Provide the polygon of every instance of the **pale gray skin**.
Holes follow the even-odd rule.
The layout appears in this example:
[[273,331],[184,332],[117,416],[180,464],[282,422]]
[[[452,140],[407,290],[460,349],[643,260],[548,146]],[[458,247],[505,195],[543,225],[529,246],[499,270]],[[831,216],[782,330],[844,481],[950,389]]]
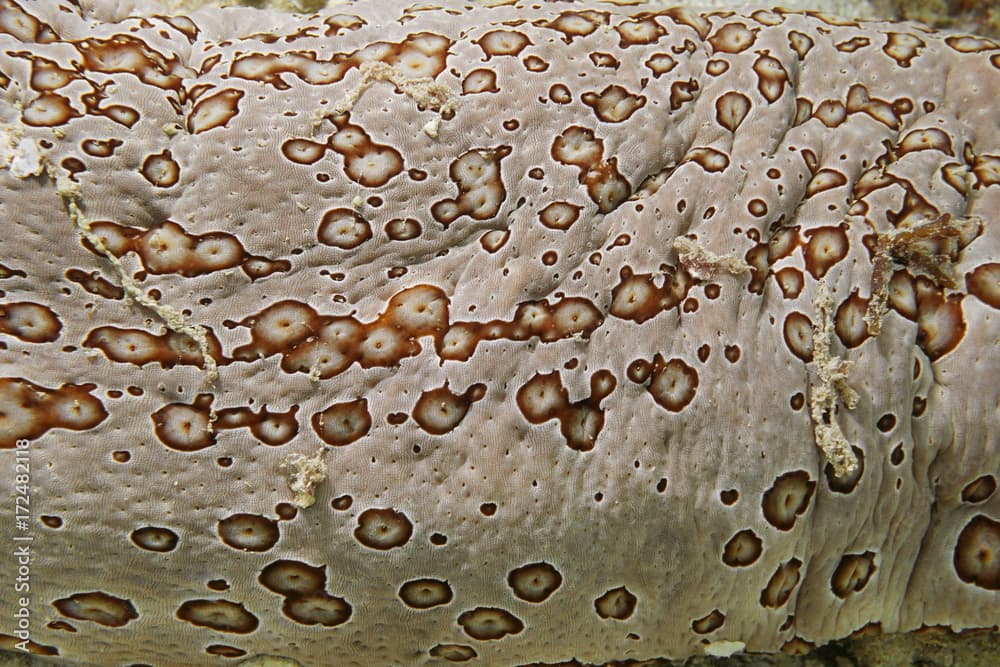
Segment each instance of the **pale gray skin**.
[[[1000,48],[984,39],[946,37],[912,25],[863,24],[771,11],[742,16],[564,2],[410,11],[400,2],[361,3],[307,18],[234,9],[101,24],[55,2],[31,3],[40,25],[0,2],[0,119],[7,144],[0,173],[1,445],[29,439],[32,476],[31,648],[83,663],[228,664],[228,655],[280,654],[308,665],[439,665],[461,658],[486,665],[685,656],[709,650],[796,651],[873,626],[889,633],[927,626],[990,627],[999,623],[998,356],[1000,161]],[[340,326],[386,325],[301,361],[326,322],[338,315]],[[401,585],[425,577],[448,583],[428,585],[429,609],[405,605]],[[261,584],[263,568],[282,560],[300,561],[299,578]],[[497,320],[467,356],[450,351],[470,325]],[[284,299],[308,304],[282,318],[247,320]],[[656,278],[631,284],[646,313],[632,316],[623,270]],[[243,70],[239,56],[299,52]],[[307,588],[319,606],[286,614]],[[384,313],[391,298],[409,288],[407,307]],[[520,399],[556,371],[560,383]],[[264,406],[278,419],[246,428]],[[8,545],[15,527],[5,518],[0,535]]]

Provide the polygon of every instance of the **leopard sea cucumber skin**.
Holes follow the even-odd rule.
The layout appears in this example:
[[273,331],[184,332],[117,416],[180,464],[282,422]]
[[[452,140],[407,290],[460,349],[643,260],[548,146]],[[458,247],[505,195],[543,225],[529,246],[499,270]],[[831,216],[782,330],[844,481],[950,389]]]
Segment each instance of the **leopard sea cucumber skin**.
[[[306,665],[337,665],[511,664],[679,657],[732,647],[755,651],[800,651],[858,631],[993,627],[1000,623],[1000,499],[999,495],[1000,121],[1000,47],[990,40],[904,24],[858,23],[811,13],[714,11],[591,2],[457,3],[357,2],[304,17],[231,8],[174,16],[81,11],[74,2],[0,2],[0,449],[31,457],[31,650],[84,664],[227,665],[240,656],[282,655]],[[0,622],[0,648],[19,642],[7,615]],[[0,536],[9,545],[16,527],[5,518]],[[6,472],[0,484],[6,498],[17,490]]]

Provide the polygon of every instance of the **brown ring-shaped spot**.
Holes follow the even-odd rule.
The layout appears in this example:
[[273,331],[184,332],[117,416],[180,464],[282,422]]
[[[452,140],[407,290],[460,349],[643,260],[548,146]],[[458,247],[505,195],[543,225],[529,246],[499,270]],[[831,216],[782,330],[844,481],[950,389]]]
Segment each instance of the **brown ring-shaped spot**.
[[953,563],[956,573],[963,582],[991,591],[1000,591],[1000,523],[985,515],[979,514],[972,518],[960,532],[954,550]]
[[166,528],[150,526],[146,526],[133,531],[130,536],[131,541],[138,547],[145,550],[156,552],[168,552],[173,550],[177,545],[180,537],[173,531]]
[[508,611],[493,607],[479,607],[463,612],[458,618],[457,622],[470,637],[479,640],[498,640],[509,634],[519,634],[524,628],[523,622]]
[[980,503],[985,501],[991,497],[997,488],[997,479],[992,475],[987,474],[979,477],[968,484],[964,487],[961,493],[962,502],[975,503]]
[[180,619],[200,627],[205,627],[221,632],[228,632],[238,634],[247,634],[253,632],[259,624],[258,618],[245,609],[242,603],[236,603],[226,600],[215,600],[198,599],[185,601],[178,609],[175,616]]
[[311,422],[314,431],[326,444],[339,447],[353,443],[367,434],[372,427],[372,418],[368,409],[367,399],[362,398],[354,401],[336,403],[332,404],[322,411],[312,415]]
[[90,621],[108,627],[122,627],[132,620],[138,618],[138,613],[130,600],[119,598],[103,592],[96,592],[79,593],[51,602],[62,615],[71,618]]
[[665,362],[658,354],[654,362],[651,380],[647,390],[657,404],[671,412],[679,412],[692,402],[695,396],[699,382],[698,372],[678,357]]
[[760,601],[761,606],[768,608],[779,608],[786,603],[800,580],[800,570],[802,563],[799,559],[793,558],[779,566],[768,582],[766,586],[761,592]]
[[726,543],[722,556],[723,562],[732,567],[743,567],[751,565],[758,560],[763,550],[762,540],[750,529],[745,529],[738,532]]
[[262,569],[258,577],[259,583],[269,590],[283,596],[301,596],[323,592],[326,582],[325,566],[313,566],[301,561],[286,559],[280,559],[269,564]]
[[422,578],[406,582],[399,588],[398,597],[408,606],[415,609],[426,609],[449,603],[454,597],[453,591],[447,581],[428,578]]
[[838,564],[831,578],[831,589],[837,597],[844,599],[853,593],[863,590],[877,569],[875,562],[875,553],[870,550],[860,554],[845,554]]
[[626,588],[622,586],[607,591],[594,601],[595,610],[602,619],[608,619],[625,620],[633,614],[637,605],[637,597]]
[[333,627],[343,624],[351,617],[353,610],[350,604],[342,598],[330,595],[325,590],[300,596],[293,596],[286,598],[282,606],[283,613],[292,620],[303,625],[321,625],[325,627]]
[[838,493],[847,494],[853,492],[863,476],[865,464],[865,458],[863,450],[856,446],[852,445],[851,449],[855,457],[857,464],[852,471],[842,476],[837,476],[831,463],[827,462],[824,467],[824,473],[830,490]]
[[560,586],[563,580],[562,575],[551,564],[543,562],[529,564],[516,568],[509,573],[507,579],[508,584],[518,598],[529,602],[540,603],[544,601],[554,593]]
[[807,471],[797,470],[780,475],[769,489],[763,494],[762,503],[762,508],[765,518],[771,525],[780,530],[787,531],[793,528],[797,517],[805,512],[815,489],[816,482],[810,480]]
[[452,644],[438,644],[430,649],[429,653],[432,657],[439,658],[452,662],[464,662],[472,659],[478,656],[477,652],[471,647],[466,645]]
[[219,521],[217,528],[221,540],[228,546],[234,549],[246,551],[261,552],[269,550],[277,544],[280,534],[277,522],[264,516],[242,513],[237,513]]
[[371,508],[361,513],[358,518],[358,525],[354,532],[355,538],[363,545],[369,548],[379,550],[387,550],[402,546],[410,539],[413,529],[412,524],[405,514],[390,508],[383,509]]
[[691,625],[695,633],[702,634],[707,634],[712,632],[722,626],[725,619],[725,615],[717,609],[715,609],[705,616],[694,620]]

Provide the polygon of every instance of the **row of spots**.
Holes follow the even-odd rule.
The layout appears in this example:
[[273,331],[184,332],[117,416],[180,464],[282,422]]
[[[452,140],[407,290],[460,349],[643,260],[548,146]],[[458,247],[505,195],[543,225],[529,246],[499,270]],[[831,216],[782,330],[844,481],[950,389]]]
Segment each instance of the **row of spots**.
[[484,341],[506,340],[525,341],[537,336],[543,343],[577,337],[586,339],[605,322],[603,316],[591,301],[583,298],[562,296],[554,303],[544,300],[523,302],[517,306],[512,320],[492,320],[485,322],[474,322],[458,321],[451,324],[436,344],[439,357],[443,360],[466,361],[471,358],[479,344]]
[[[299,430],[296,405],[283,412],[271,411],[265,406],[255,411],[248,407],[226,408],[213,412],[214,395],[200,393],[191,404],[169,403],[151,414],[155,435],[169,448],[188,453],[215,445],[218,431],[246,427],[260,441],[268,445],[282,445],[294,438]],[[604,422],[604,411],[599,404],[614,391],[617,381],[609,370],[594,373],[591,379],[591,396],[571,403],[558,372],[536,375],[519,388],[516,400],[521,412],[530,423],[539,424],[557,418],[568,447],[581,451],[593,449]],[[86,346],[99,347],[117,360],[124,360],[123,347],[136,359],[156,360],[166,367],[186,358],[196,366],[197,353],[186,338],[172,333],[164,335],[164,341],[138,331],[112,330],[105,327],[90,333]],[[640,359],[629,366],[629,379],[642,383],[650,379],[648,390],[658,404],[671,411],[679,411],[693,399],[697,384],[697,372],[678,358],[666,362],[658,354],[652,363]],[[413,409],[412,418],[425,432],[436,435],[448,433],[460,424],[471,406],[485,396],[486,386],[476,383],[460,393],[451,392],[447,384],[421,393]],[[342,446],[356,441],[368,433],[373,423],[365,399],[332,404],[311,417],[312,429],[326,444]],[[90,395],[86,406],[75,405],[74,410],[83,421],[78,426],[55,421],[43,427],[43,416],[10,427],[14,437],[37,437],[52,427],[87,429],[99,423],[107,414],[99,400]],[[27,386],[9,379],[1,386],[13,397],[17,386]],[[184,347],[179,352],[171,343]]]
[[[154,275],[175,274],[187,277],[198,276],[239,266],[253,280],[263,278],[276,272],[287,271],[292,267],[288,260],[274,260],[264,257],[250,255],[237,237],[226,232],[212,232],[200,235],[187,233],[177,222],[168,220],[148,229],[128,226],[108,221],[95,221],[91,223],[92,237],[98,239],[105,250],[116,257],[121,257],[129,252],[134,252],[141,258],[145,271]],[[83,244],[96,254],[104,254],[84,239]]]
[[[89,331],[82,344],[86,348],[99,349],[108,359],[120,363],[130,363],[140,367],[149,363],[159,364],[163,368],[171,368],[178,365],[188,365],[202,368],[205,363],[205,355],[196,341],[187,335],[168,330],[160,334],[155,334],[139,329],[110,326],[101,326]],[[206,329],[205,340],[208,353],[220,366],[229,362],[223,356],[221,346],[214,332],[210,329]]]
[[282,354],[281,368],[289,373],[302,372],[324,379],[338,374],[357,362],[364,368],[397,365],[402,359],[417,355],[421,349],[417,339],[424,336],[441,337],[447,328],[449,299],[440,288],[430,285],[418,285],[402,291],[391,297],[381,315],[367,325],[350,316],[321,316],[311,307],[303,303],[289,300],[278,302],[238,323],[226,322],[226,327],[244,326],[250,329],[251,343],[233,349],[233,358],[238,361],[251,362],[276,354]]
[[[183,114],[184,105],[192,106],[184,124],[189,133],[198,134],[224,125],[237,114],[244,92],[233,87],[214,91],[211,86],[184,87],[183,82],[193,73],[180,64],[177,56],[167,57],[150,47],[137,36],[119,34],[106,39],[94,38],[65,43],[75,48],[84,67],[92,72],[133,74],[144,84],[171,91],[167,98],[179,115]],[[325,85],[340,81],[347,72],[366,63],[382,63],[405,71],[411,77],[435,76],[441,72],[451,40],[431,33],[418,33],[396,44],[375,43],[352,53],[336,53],[326,62],[309,52],[259,53],[246,54],[234,60],[229,69],[229,77],[263,82],[280,90],[290,87],[281,76],[289,73],[310,84]],[[100,87],[76,71],[61,68],[54,62],[28,52],[7,52],[12,57],[30,59],[32,66],[31,85],[39,94],[22,109],[21,120],[28,126],[56,127],[87,115],[102,116],[127,127],[135,125],[142,115],[135,108],[125,105],[103,103],[106,95]],[[74,107],[69,98],[54,91],[78,81],[88,84],[92,91],[79,96],[86,107],[82,110]],[[151,167],[147,179],[156,186],[167,187],[177,181],[170,171]],[[201,66],[200,75],[209,71],[220,61],[217,54],[206,59]]]
[[[334,627],[350,619],[352,608],[345,600],[327,593],[325,567],[309,565],[300,561],[282,559],[269,564],[260,573],[258,580],[262,586],[284,598],[282,612],[296,623]],[[955,568],[962,580],[990,590],[999,589],[994,544],[1000,535],[1000,524],[982,515],[976,515],[963,530],[956,545]],[[222,599],[185,601],[177,610],[177,617],[192,624],[222,632],[242,634],[253,632],[259,624],[258,619],[241,604]],[[130,601],[100,592],[78,593],[52,602],[62,615],[111,627],[122,627],[139,615]],[[460,613],[456,622],[470,638],[481,641],[497,640],[524,631],[524,623],[508,611],[495,607],[477,607]],[[507,583],[518,598],[533,603],[542,603],[562,585],[562,575],[551,565],[541,561],[516,568],[508,574]],[[877,570],[874,551],[843,556],[831,576],[831,589],[841,599],[863,590]],[[415,579],[403,584],[397,593],[401,601],[412,609],[423,610],[450,603],[455,595],[448,582],[435,579]],[[786,604],[801,578],[802,561],[793,558],[779,566],[760,595],[760,604],[767,608],[778,608]],[[594,609],[601,619],[627,620],[635,611],[638,600],[627,588],[619,587],[607,591],[594,600]],[[727,544],[727,552],[737,557],[759,550],[759,540],[749,531],[743,531]],[[472,647],[441,644],[430,649],[431,655],[462,662],[476,655]],[[723,625],[727,615],[716,609],[691,623],[692,630],[699,634],[712,633]],[[162,545],[163,529],[136,530],[132,540]],[[731,547],[736,539],[744,544],[740,547]],[[748,532],[751,538],[739,537]]]
[[[399,42],[374,42],[357,51],[333,53],[328,59],[319,59],[314,52],[289,50],[273,53],[249,53],[236,58],[229,67],[228,76],[263,83],[279,90],[288,90],[291,86],[283,75],[291,75],[308,84],[325,86],[341,81],[349,71],[366,63],[380,62],[404,71],[412,78],[430,77],[434,78],[444,70],[446,58],[453,41],[443,36],[427,32],[411,34]],[[349,29],[358,29],[364,22],[361,18]]]
[[[948,295],[923,275],[915,279],[906,271],[897,271],[887,285],[889,306],[901,316],[918,324],[916,343],[932,362],[957,348],[965,336],[967,325],[963,312],[961,295]],[[847,348],[857,348],[871,336],[870,325],[865,317],[869,309],[869,299],[859,296],[855,291],[837,306],[834,316],[834,331],[841,343]],[[792,311],[784,318],[783,333],[786,346],[792,354],[807,363],[813,361],[813,321],[802,311]]]
[[[284,412],[271,411],[265,405],[255,412],[250,407],[235,407],[213,411],[214,394],[199,394],[191,404],[170,403],[151,414],[155,435],[168,448],[185,452],[197,451],[215,445],[218,431],[247,427],[257,440],[267,445],[276,446],[286,444],[298,434],[299,426],[296,416],[299,406],[293,406]],[[444,435],[461,423],[472,404],[485,396],[485,384],[473,384],[462,394],[454,393],[446,385],[423,392],[412,410],[412,418],[422,430],[433,435]],[[333,404],[311,416],[311,425],[316,435],[326,444],[337,447],[350,444],[364,437],[373,425],[366,398],[356,400]],[[400,425],[405,418],[401,421],[389,416],[390,423]]]

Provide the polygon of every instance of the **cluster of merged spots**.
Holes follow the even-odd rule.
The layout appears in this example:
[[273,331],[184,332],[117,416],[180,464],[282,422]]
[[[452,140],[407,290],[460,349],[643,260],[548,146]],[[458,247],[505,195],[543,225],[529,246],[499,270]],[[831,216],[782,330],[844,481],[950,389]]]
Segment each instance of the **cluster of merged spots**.
[[666,361],[661,354],[656,354],[651,362],[644,359],[638,359],[630,363],[627,369],[627,376],[633,382],[646,385],[646,389],[658,405],[671,412],[680,412],[694,400],[697,391],[699,380],[697,370],[678,357]]
[[[377,143],[367,134],[362,126],[351,123],[349,114],[345,113],[330,118],[336,130],[324,143],[302,138],[289,139],[281,145],[282,155],[291,162],[302,165],[311,165],[323,158],[327,150],[340,154],[343,161],[343,173],[351,180],[365,187],[381,187],[404,170],[403,156],[392,146]],[[318,235],[319,240],[325,244],[348,249],[358,244],[349,245],[339,237],[328,212],[323,218]],[[411,177],[415,176],[418,172],[414,172]],[[342,211],[349,209],[336,209]]]
[[[981,92],[999,87],[1000,45],[986,39],[771,10],[743,14],[597,1],[420,4],[367,0],[305,16],[202,13],[196,18],[124,15],[102,0],[84,13],[76,4],[0,0],[0,206],[11,230],[0,238],[0,349],[14,351],[0,360],[0,448],[30,448],[43,505],[34,524],[52,543],[32,566],[53,618],[29,649],[88,662],[138,663],[137,647],[162,646],[165,667],[280,650],[306,665],[335,655],[347,665],[408,664],[422,661],[521,664],[681,656],[744,642],[751,651],[798,650],[865,628],[995,625],[988,596],[1000,590],[993,358],[1000,284],[995,246],[1000,157],[994,117]],[[856,465],[845,473],[817,448],[810,421],[839,427]],[[112,576],[137,561],[162,585],[154,602],[142,582]],[[318,503],[297,507],[295,483],[307,479]]]
[[218,430],[249,428],[251,434],[261,443],[274,446],[286,444],[298,434],[299,427],[296,415],[300,407],[294,406],[283,412],[273,412],[262,406],[256,411],[247,406],[236,407],[213,410],[214,394],[204,393],[198,395],[191,404],[183,403],[168,403],[151,414],[154,432],[159,440],[168,448],[183,452],[197,451],[216,444]]
[[[189,69],[180,64],[178,57],[167,57],[148,46],[145,41],[136,36],[120,34],[113,37],[58,41],[76,52],[80,67],[68,68],[31,50],[12,50],[5,53],[12,59],[27,61],[30,69],[28,85],[35,94],[21,110],[20,119],[26,126],[47,128],[58,127],[88,116],[105,118],[125,128],[132,128],[141,117],[140,111],[131,105],[104,103],[109,96],[105,85],[93,78],[93,74],[128,74],[136,76],[142,83],[159,89],[174,104],[178,113],[182,112],[181,102],[186,99],[186,92],[181,86],[182,79],[191,73]],[[22,38],[29,37],[28,27],[40,25],[14,2],[2,8],[13,20],[8,25],[17,28],[3,31]],[[65,90],[82,86],[88,91],[81,93]],[[32,39],[38,39],[44,33],[36,32]],[[57,41],[53,30],[50,41]]]
[[[291,267],[289,260],[272,260],[265,257],[250,255],[236,236],[227,232],[213,232],[200,235],[187,233],[177,222],[167,220],[148,229],[128,226],[108,221],[95,221],[91,223],[92,237],[99,240],[104,250],[119,258],[130,252],[136,253],[141,260],[144,270],[150,274],[175,274],[186,277],[199,276],[240,266],[252,280],[266,277],[276,272],[288,271]],[[98,254],[104,254],[94,247],[89,240],[85,239],[81,242],[92,251]]]
[[634,273],[631,267],[626,265],[620,271],[620,279],[611,292],[610,314],[615,317],[641,324],[664,312],[674,309],[685,300],[689,290],[695,283],[694,279],[683,266],[675,269],[669,265],[662,265],[660,269],[661,285],[656,284],[656,276],[651,273]]
[[[348,72],[367,63],[380,62],[402,71],[410,78],[436,77],[444,70],[448,53],[454,42],[451,38],[429,32],[416,32],[397,42],[375,41],[356,51],[332,53],[328,58],[322,58],[312,51],[281,50],[270,53],[257,52],[240,55],[229,64],[228,75],[235,78],[261,82],[281,91],[293,87],[290,82],[293,77],[312,85],[329,85],[341,81]],[[331,21],[331,16],[324,20],[329,21],[323,29],[325,36],[335,35],[343,30],[356,31],[367,23],[362,17],[352,16],[348,22]],[[206,63],[211,67],[217,66],[220,58],[214,58],[214,62]]]
[[313,566],[301,561],[285,559],[279,559],[262,568],[257,580],[263,587],[276,594],[283,596],[282,613],[291,620],[304,625],[320,625],[326,627],[335,627],[348,621],[352,613],[352,607],[345,599],[329,594],[326,590],[326,566]]
[[97,271],[87,272],[76,268],[66,269],[64,276],[70,281],[79,285],[87,292],[106,299],[121,300],[125,298],[125,291],[121,286],[111,282]]
[[52,429],[68,429],[74,431],[86,431],[103,422],[109,414],[103,402],[91,394],[98,386],[94,384],[64,384],[57,388],[44,387],[21,377],[0,377],[0,448],[14,448],[17,441],[38,439]]
[[435,202],[431,208],[431,214],[436,221],[447,227],[462,216],[468,216],[475,220],[488,220],[496,216],[507,195],[501,176],[501,160],[509,155],[513,149],[509,146],[502,145],[492,149],[473,149],[456,158],[449,167],[449,175],[459,190],[456,197]]
[[546,300],[524,302],[518,305],[511,320],[492,320],[485,322],[458,321],[451,324],[441,338],[436,343],[438,356],[443,360],[468,361],[473,355],[480,342],[504,339],[523,342],[537,336],[543,343],[574,337],[588,338],[604,321],[604,316],[591,300],[579,297],[560,296],[554,304]]
[[548,373],[537,373],[516,391],[516,403],[524,417],[532,424],[542,424],[553,419],[558,420],[561,434],[569,448],[578,451],[588,451],[594,448],[605,422],[605,411],[600,405],[615,389],[618,381],[610,370],[599,370],[593,373],[590,380],[590,396],[570,403],[569,393],[562,383],[560,372],[556,370]]
[[[185,334],[168,330],[161,334],[153,334],[140,329],[109,326],[101,326],[89,331],[82,343],[83,347],[100,349],[109,360],[122,363],[131,363],[140,367],[150,363],[157,363],[163,368],[170,368],[176,365],[188,365],[204,368],[205,358],[197,342]],[[227,361],[222,354],[221,346],[213,331],[207,330],[206,337],[209,353],[217,364],[223,364]]]
[[449,299],[441,289],[432,285],[418,285],[397,293],[389,299],[384,310],[375,320],[366,324],[351,316],[322,316],[307,304],[292,300],[280,301],[237,323],[226,321],[226,327],[249,327],[251,342],[233,349],[232,356],[236,361],[251,362],[277,354],[282,355],[281,368],[288,373],[302,372],[318,379],[331,378],[357,363],[363,368],[394,366],[404,359],[418,355],[422,349],[418,339],[425,336],[440,338],[447,329]]
[[[631,195],[631,187],[628,181],[619,171],[617,157],[605,158],[604,140],[596,137],[592,129],[574,125],[565,129],[553,142],[551,148],[551,156],[557,163],[578,168],[578,181],[585,186],[588,195],[602,213],[610,213]],[[627,112],[621,108],[621,100],[609,111],[605,105],[611,101],[592,98],[590,104],[600,118],[601,110],[619,115],[625,114],[630,115],[639,105]],[[609,90],[608,96],[621,96]]]
[[[419,339],[426,336],[433,337],[436,352],[442,360],[465,361],[472,357],[480,342],[505,339],[523,342],[537,336],[544,343],[577,336],[586,338],[604,322],[603,315],[592,302],[584,298],[561,296],[554,304],[546,300],[524,302],[518,305],[511,320],[493,320],[485,322],[449,321],[450,298],[438,287],[422,283],[408,288],[390,297],[382,314],[367,324],[352,316],[321,315],[308,304],[292,300],[282,300],[239,322],[224,322],[229,329],[238,326],[250,328],[251,342],[234,348],[232,360],[251,362],[277,354],[281,355],[281,368],[288,373],[302,372],[317,379],[333,378],[357,362],[362,368],[397,366],[403,359],[418,355],[422,349]],[[464,401],[471,402],[481,397],[481,388],[469,395],[466,391]],[[346,225],[356,224],[353,218]]]

